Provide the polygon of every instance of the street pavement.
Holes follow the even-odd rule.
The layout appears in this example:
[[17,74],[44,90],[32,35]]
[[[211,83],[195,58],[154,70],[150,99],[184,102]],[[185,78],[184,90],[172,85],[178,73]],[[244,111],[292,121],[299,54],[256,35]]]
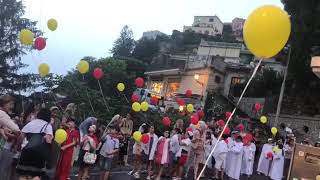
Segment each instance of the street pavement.
[[[130,168],[126,167],[120,167],[122,168],[117,167],[119,168],[114,168],[112,171],[111,178],[110,176],[109,180],[134,180],[134,178],[133,177],[128,175],[127,173],[129,172]],[[271,180],[267,177],[255,174],[249,178],[245,176],[241,176],[240,180]],[[93,169],[90,176],[90,180],[99,180],[99,172],[97,169]],[[192,176],[193,171],[191,170],[189,171],[192,173],[190,173],[188,178],[183,178],[186,180],[193,180],[193,174]],[[71,179],[73,180],[77,180],[76,170],[73,171],[75,172],[71,175]],[[142,175],[140,179],[146,179],[147,174],[142,174]],[[201,178],[201,180],[207,180],[211,179],[209,176],[207,177]],[[170,178],[166,178],[164,177],[160,179],[167,180],[172,179]],[[231,180],[227,177],[225,177],[225,180]],[[208,170],[207,172],[209,172]]]

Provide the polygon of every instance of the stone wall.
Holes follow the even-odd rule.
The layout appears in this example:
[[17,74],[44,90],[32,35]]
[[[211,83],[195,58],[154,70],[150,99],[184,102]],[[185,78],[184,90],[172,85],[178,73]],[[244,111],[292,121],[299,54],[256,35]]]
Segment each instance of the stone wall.
[[[280,115],[278,125],[278,127],[280,123],[284,123],[294,131],[302,132],[302,127],[305,126],[309,127],[309,133],[308,133],[311,137],[313,142],[318,141],[320,140],[320,118],[302,116],[282,115]],[[268,116],[268,124],[270,125],[274,125],[275,118],[275,114],[271,114],[269,115]],[[297,137],[297,138],[298,139],[300,137]],[[295,135],[298,136],[299,136],[300,135]]]

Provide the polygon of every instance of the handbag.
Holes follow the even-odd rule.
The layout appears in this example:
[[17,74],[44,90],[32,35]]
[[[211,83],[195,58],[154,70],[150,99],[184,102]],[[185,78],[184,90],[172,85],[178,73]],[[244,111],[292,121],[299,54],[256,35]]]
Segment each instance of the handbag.
[[[94,152],[87,151],[89,152],[86,152],[83,158],[83,161],[87,164],[91,164],[89,165],[95,164],[97,157],[96,150],[92,151]],[[91,142],[88,142],[91,149],[93,149],[90,143]]]

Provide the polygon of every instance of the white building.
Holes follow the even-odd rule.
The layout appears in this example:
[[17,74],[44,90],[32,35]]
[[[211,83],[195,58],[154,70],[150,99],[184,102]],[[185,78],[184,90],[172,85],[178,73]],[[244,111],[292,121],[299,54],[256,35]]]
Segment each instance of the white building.
[[216,16],[195,16],[194,19],[192,26],[184,26],[184,31],[190,30],[200,34],[206,34],[211,36],[215,36],[219,34],[222,34],[223,30],[223,22]]

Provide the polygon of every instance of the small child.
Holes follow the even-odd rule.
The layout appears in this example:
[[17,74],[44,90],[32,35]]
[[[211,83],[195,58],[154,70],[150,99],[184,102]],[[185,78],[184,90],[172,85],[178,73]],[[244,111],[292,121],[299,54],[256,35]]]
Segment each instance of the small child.
[[102,141],[104,141],[104,143],[100,151],[101,158],[100,159],[100,167],[102,171],[102,173],[100,177],[101,180],[108,180],[111,168],[112,160],[114,156],[119,150],[119,141],[117,136],[117,132],[115,127],[109,127],[109,128],[106,133],[102,136]]
[[221,179],[224,179],[224,171],[226,164],[226,158],[228,150],[228,146],[227,142],[228,138],[228,135],[224,134],[223,136],[222,134],[222,138],[218,143],[214,153],[215,159],[215,167],[216,171],[215,176],[216,179],[219,179],[219,173],[220,171],[221,173]]
[[186,164],[189,158],[188,156],[191,148],[191,141],[193,137],[193,133],[192,132],[187,130],[184,137],[181,141],[180,143],[180,147],[181,147],[178,153],[179,160],[178,161],[178,177],[176,179],[178,180],[182,178],[183,170],[183,168]]

